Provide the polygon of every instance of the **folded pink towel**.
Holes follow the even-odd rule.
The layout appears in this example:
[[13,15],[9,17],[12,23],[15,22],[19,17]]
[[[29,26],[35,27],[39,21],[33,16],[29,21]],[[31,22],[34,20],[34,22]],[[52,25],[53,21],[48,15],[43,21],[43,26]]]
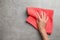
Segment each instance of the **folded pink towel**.
[[37,17],[38,17],[36,13],[38,12],[40,14],[41,11],[46,12],[46,14],[49,18],[45,27],[47,33],[50,34],[52,33],[53,23],[53,10],[46,9],[38,8],[28,7],[27,10],[28,14],[28,18],[25,20],[32,25],[34,25],[32,26],[38,30],[37,21]]

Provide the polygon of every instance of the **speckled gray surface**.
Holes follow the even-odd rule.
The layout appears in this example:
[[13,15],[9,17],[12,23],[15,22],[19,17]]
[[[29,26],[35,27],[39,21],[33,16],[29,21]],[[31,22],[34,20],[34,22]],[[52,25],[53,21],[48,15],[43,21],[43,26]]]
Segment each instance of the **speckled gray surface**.
[[41,38],[39,32],[30,25],[25,22],[26,16],[27,18],[26,11],[26,7],[32,6],[33,7],[37,7],[44,8],[53,9],[54,11],[54,22],[53,33],[48,37],[52,40],[60,40],[60,0],[0,0],[0,40],[41,40]]

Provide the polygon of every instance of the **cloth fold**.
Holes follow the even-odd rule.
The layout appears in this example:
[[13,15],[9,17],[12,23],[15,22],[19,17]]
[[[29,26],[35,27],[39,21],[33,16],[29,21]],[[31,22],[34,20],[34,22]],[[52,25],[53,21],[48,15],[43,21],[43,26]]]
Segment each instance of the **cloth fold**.
[[37,21],[38,16],[37,15],[37,11],[40,15],[41,13],[40,12],[42,11],[46,13],[46,16],[50,17],[49,18],[45,27],[46,32],[49,34],[53,33],[52,32],[53,24],[53,10],[46,9],[40,8],[28,7],[27,8],[28,16],[26,20],[29,24],[30,24],[35,28],[38,30]]

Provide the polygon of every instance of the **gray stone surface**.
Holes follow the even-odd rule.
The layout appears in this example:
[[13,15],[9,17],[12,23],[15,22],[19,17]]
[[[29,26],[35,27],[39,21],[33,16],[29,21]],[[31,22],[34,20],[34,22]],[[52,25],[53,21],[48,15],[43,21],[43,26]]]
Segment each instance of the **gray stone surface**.
[[53,33],[48,37],[52,40],[60,40],[60,0],[0,0],[0,40],[41,40],[41,38],[39,32],[30,25],[25,22],[26,16],[27,18],[26,11],[26,7],[32,6],[33,7],[46,8],[55,10],[54,11],[54,22]]

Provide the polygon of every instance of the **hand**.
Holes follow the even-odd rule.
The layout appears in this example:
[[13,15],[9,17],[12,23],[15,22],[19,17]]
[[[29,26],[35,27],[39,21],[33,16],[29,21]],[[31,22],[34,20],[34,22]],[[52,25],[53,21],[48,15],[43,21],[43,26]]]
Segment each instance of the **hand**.
[[41,17],[37,12],[38,19],[37,23],[39,28],[41,28],[45,27],[46,24],[48,20],[48,16],[46,16],[46,13],[42,11],[41,12]]
[[37,22],[39,30],[42,36],[43,40],[49,40],[48,36],[44,28],[48,20],[48,15],[47,17],[45,12],[41,12],[41,17],[37,12],[38,20]]

